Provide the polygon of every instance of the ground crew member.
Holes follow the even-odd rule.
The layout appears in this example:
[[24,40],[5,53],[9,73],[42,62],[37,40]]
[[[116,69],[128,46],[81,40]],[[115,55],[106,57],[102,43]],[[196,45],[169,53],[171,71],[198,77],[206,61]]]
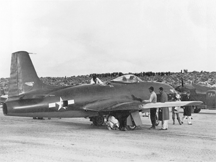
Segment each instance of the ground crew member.
[[118,130],[119,128],[119,122],[114,116],[110,115],[107,120],[107,123],[106,123],[109,130]]
[[[192,125],[192,123],[191,119],[192,119],[191,115],[192,111],[192,107],[190,106],[185,106],[184,108],[183,106],[184,112],[182,120],[182,125],[184,120],[184,119],[188,119],[188,124],[191,125]],[[185,95],[182,99],[182,101],[191,101],[190,92],[191,91],[187,91],[186,97]]]
[[[150,111],[150,117],[152,125],[149,129],[155,129],[156,127],[156,114],[157,108],[151,108]],[[149,90],[150,94],[150,98],[151,99],[142,101],[145,102],[156,103],[157,101],[157,96],[155,92],[154,91],[154,87],[150,87]]]
[[[160,121],[161,121],[162,128],[160,129],[162,130],[166,130],[168,129],[169,113],[169,108],[167,107],[162,107],[164,108],[159,108],[158,114],[159,120]],[[159,88],[160,96],[160,102],[166,102],[168,101],[168,97],[166,93],[163,91],[163,87],[161,87]]]

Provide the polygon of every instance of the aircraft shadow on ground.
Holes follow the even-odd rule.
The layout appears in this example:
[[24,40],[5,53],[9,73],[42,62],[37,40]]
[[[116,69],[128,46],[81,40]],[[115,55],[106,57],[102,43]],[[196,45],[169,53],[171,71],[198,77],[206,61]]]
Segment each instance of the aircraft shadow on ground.
[[[91,122],[85,121],[83,122],[71,120],[66,121],[63,119],[64,120],[58,119],[60,120],[53,120],[52,122],[52,118],[51,120],[42,120],[43,123],[46,123],[48,121],[50,125],[66,126],[71,127],[71,128],[79,130],[80,129],[89,129],[93,130],[91,129],[98,130],[108,130],[106,125],[104,124],[101,126],[94,126]],[[147,124],[143,124],[142,126],[135,129],[134,131],[144,131],[149,130],[147,129],[151,126]],[[134,130],[127,130],[132,132]]]
[[[77,129],[88,129],[103,130],[108,130],[106,125],[104,124],[101,126],[95,126],[90,122],[81,123],[77,121],[78,122],[74,121],[64,121],[59,120],[57,121],[51,121],[55,124],[54,125],[74,127],[72,128]],[[148,124],[143,124],[142,126],[137,128],[134,130],[127,130],[131,132],[136,131],[149,131],[149,129],[150,125]]]
[[[60,120],[51,121],[53,120],[51,119],[49,123],[53,125],[64,126],[70,126],[76,129],[107,129],[106,125],[105,124],[101,126],[94,126],[91,122],[85,121],[86,122],[74,121],[65,121],[60,119]],[[43,120],[43,122],[46,122],[46,120]]]

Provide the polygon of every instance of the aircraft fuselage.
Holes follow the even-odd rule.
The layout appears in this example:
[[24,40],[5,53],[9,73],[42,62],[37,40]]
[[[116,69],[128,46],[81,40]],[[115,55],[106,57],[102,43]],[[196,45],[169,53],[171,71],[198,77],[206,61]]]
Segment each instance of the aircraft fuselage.
[[113,106],[119,103],[126,102],[134,101],[134,98],[131,96],[134,96],[143,100],[145,99],[149,99],[150,94],[148,89],[151,85],[154,87],[156,92],[158,92],[159,87],[163,87],[165,92],[172,93],[171,91],[172,87],[166,84],[153,82],[141,82],[137,83],[132,83],[128,84],[118,83],[112,83],[109,85],[104,86],[100,85],[84,85],[72,87],[67,87],[59,88],[56,90],[50,90],[46,92],[42,91],[38,92],[31,92],[27,94],[9,98],[3,105],[3,111],[5,115],[14,116],[37,117],[86,117],[90,117],[98,115],[97,107],[101,107],[108,108],[113,105]]

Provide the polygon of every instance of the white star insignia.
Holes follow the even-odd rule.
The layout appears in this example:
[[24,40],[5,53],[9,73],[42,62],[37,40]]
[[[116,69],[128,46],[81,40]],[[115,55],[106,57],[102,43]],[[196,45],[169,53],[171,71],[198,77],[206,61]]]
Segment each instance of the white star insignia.
[[66,100],[65,103],[66,102],[64,107],[64,101],[63,100],[60,96],[60,101],[59,102],[49,103],[48,106],[50,108],[55,108],[57,104],[58,106],[58,111],[63,108],[64,109],[66,110],[67,106],[75,103],[74,100]]
[[62,109],[61,108],[65,109],[67,108],[63,106],[63,101],[61,97],[60,96],[60,101],[55,103],[58,105],[59,105],[58,110]]

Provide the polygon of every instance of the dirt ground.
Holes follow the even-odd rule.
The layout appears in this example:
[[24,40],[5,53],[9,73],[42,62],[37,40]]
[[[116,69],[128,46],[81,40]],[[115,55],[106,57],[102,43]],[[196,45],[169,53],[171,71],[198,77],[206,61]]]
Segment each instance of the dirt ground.
[[140,161],[153,161],[157,162],[161,161],[182,162],[193,162],[216,161],[216,111],[212,110],[202,110],[202,112],[198,114],[193,114],[193,125],[188,125],[185,123],[182,125],[172,125],[172,120],[169,121],[169,129],[164,131],[160,130],[158,125],[157,130],[149,130],[150,124],[149,118],[145,117],[142,118],[143,123],[142,127],[134,131],[108,131],[105,126],[99,127],[92,126],[88,119],[57,119],[33,120],[32,118],[12,117],[4,116],[0,111],[0,161],[3,162],[59,162],[69,162],[78,161],[97,162],[111,161],[115,162],[122,161],[126,162],[129,161],[133,162]]

